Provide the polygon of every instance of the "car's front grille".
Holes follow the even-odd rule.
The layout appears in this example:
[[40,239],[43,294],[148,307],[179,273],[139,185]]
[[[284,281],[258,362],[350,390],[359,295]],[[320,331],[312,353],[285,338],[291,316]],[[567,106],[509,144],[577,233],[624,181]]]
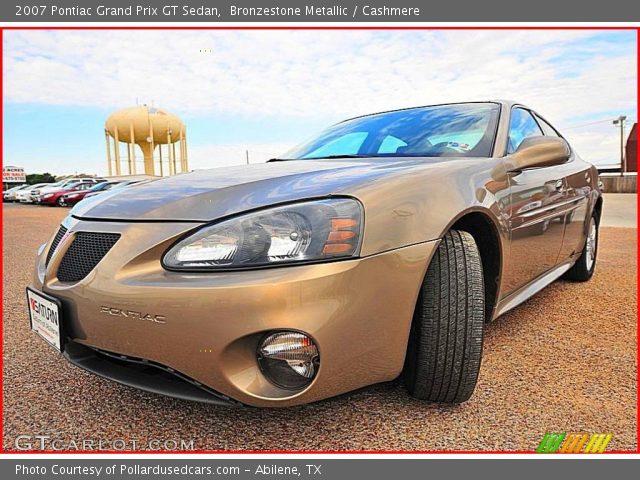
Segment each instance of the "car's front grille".
[[58,269],[57,276],[60,281],[67,282],[76,282],[81,280],[89,274],[114,245],[120,237],[120,234],[112,233],[82,232],[77,232],[73,241],[64,256]]
[[49,264],[50,260],[58,245],[61,240],[67,232],[67,230],[64,226],[60,226],[60,227],[54,238],[48,251],[45,264],[46,266]]

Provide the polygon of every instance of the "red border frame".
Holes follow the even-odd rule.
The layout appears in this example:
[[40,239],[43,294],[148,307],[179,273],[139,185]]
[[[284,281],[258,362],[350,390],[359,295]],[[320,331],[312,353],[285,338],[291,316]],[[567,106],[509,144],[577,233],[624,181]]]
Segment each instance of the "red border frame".
[[[616,31],[623,30],[636,32],[637,64],[637,92],[640,91],[640,27],[614,26],[527,26],[473,26],[469,27],[457,26],[341,26],[293,26],[286,26],[122,26],[12,26],[0,27],[0,41],[4,49],[3,30],[219,30],[223,31],[228,30],[493,30],[599,30]],[[5,450],[3,441],[0,445],[0,454],[35,454],[48,455],[57,454],[68,455],[81,454],[92,455],[115,454],[121,455],[218,454],[302,454],[376,454],[383,455],[400,454],[409,455],[432,454],[476,454],[480,455],[495,454],[534,454],[535,450],[510,451],[425,450],[421,451],[371,450],[354,451],[350,450],[330,450],[326,451],[308,450],[235,450],[149,451],[144,450],[124,451],[77,451]],[[640,365],[640,323],[636,321],[637,349],[636,369],[637,373],[636,398],[636,450],[608,451],[604,455],[621,454],[640,454],[640,375],[637,370]],[[4,83],[3,58],[4,50],[0,51],[0,73],[2,77],[0,84],[0,148],[0,165],[4,162],[3,135],[3,91]],[[0,325],[0,430],[4,433],[2,374],[3,370],[3,321]],[[637,282],[637,293],[636,316],[640,307],[640,286]],[[638,234],[637,253],[640,257],[640,234]],[[640,97],[637,97],[636,112],[640,111]],[[0,228],[3,227],[3,212],[0,210]],[[0,258],[0,270],[4,271],[3,258]],[[4,314],[4,305],[0,305],[0,313]],[[640,213],[640,199],[637,205]],[[4,243],[0,237],[0,247]]]

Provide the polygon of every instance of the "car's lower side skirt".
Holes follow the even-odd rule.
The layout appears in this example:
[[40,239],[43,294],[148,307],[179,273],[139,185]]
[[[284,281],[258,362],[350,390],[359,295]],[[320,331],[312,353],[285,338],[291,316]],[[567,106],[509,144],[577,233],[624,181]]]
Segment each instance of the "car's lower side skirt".
[[494,317],[495,319],[524,302],[559,278],[570,269],[574,262],[576,255],[570,260],[556,266],[550,270],[544,273],[532,281],[506,297],[499,302],[495,310]]
[[117,354],[85,346],[70,340],[65,346],[64,356],[74,365],[97,375],[134,388],[179,399],[228,406],[241,406],[241,403],[223,395],[172,369],[156,363],[142,359]]

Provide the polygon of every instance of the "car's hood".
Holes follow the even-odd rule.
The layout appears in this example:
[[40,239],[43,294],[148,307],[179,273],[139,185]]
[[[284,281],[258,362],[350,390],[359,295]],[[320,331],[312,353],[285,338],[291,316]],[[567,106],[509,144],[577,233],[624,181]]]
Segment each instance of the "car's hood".
[[287,161],[203,170],[115,190],[86,199],[72,210],[73,215],[80,218],[149,221],[165,220],[206,222],[231,214],[279,203],[338,194],[349,194],[354,187],[369,183],[378,178],[421,166],[452,160],[451,158],[408,158],[360,159],[344,160],[317,160]]

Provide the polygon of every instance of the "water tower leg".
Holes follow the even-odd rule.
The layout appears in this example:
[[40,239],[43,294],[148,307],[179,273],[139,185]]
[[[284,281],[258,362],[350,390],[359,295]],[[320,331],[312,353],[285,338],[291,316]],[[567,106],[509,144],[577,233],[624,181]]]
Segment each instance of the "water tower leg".
[[151,144],[147,143],[140,143],[140,147],[143,153],[144,159],[144,173],[148,175],[154,175],[153,155],[153,151],[151,148]]
[[188,172],[187,151],[186,136],[186,132],[181,128],[180,137],[180,141],[181,171],[184,173]]
[[185,130],[184,141],[184,147],[183,145],[184,153],[184,171],[187,172],[189,171],[188,162],[188,156],[187,141],[187,137],[186,132]]
[[121,175],[120,155],[119,142],[119,138],[118,129],[116,128],[114,132],[114,140],[115,160],[116,164],[115,165],[116,175],[119,176]]
[[133,121],[130,125],[130,140],[129,147],[130,151],[129,174],[136,174],[135,155],[135,147],[134,138],[135,140]]
[[175,141],[172,145],[173,157],[173,167],[174,173],[177,173],[177,166],[176,147],[176,143]]
[[[154,137],[153,124],[150,120],[149,123],[149,129],[150,133],[149,137],[151,141],[150,142],[150,160],[151,172],[147,172],[147,174],[149,174],[154,175],[155,169],[153,157],[154,152],[155,148]],[[160,161],[160,170],[162,170],[162,164]],[[162,176],[162,171],[160,171],[160,176]]]
[[110,147],[110,137],[107,130],[105,128],[105,134],[106,148],[108,167],[108,175],[112,177],[112,163]]
[[132,163],[131,144],[129,143],[127,143],[127,157],[128,163],[127,161],[128,167],[128,173],[130,176],[132,169]]
[[167,130],[167,147],[168,157],[169,175],[174,175],[175,173],[175,166],[173,162],[173,156],[174,158],[172,146],[171,130]]

